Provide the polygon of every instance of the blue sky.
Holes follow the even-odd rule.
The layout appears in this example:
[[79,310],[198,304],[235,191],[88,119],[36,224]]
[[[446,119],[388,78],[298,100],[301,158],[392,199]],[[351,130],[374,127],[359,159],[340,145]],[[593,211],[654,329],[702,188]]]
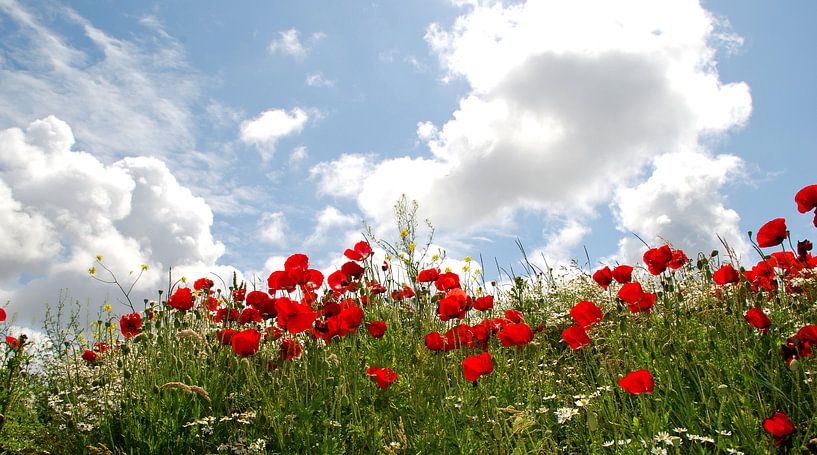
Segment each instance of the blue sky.
[[390,206],[403,191],[420,202],[421,211],[437,228],[435,242],[453,260],[481,254],[488,264],[517,265],[520,257],[514,242],[519,237],[531,256],[552,265],[584,260],[586,246],[593,265],[638,259],[644,248],[631,231],[657,246],[664,238],[691,254],[719,246],[714,232],[728,238],[746,264],[755,261],[744,235],[772,218],[785,217],[795,241],[813,235],[810,217],[796,213],[793,193],[814,181],[817,62],[817,5],[806,0],[777,5],[759,1],[682,1],[482,2],[431,0],[412,2],[237,2],[29,2],[2,0],[0,4],[0,222],[4,252],[0,254],[0,295],[23,324],[34,323],[45,302],[55,303],[62,287],[82,302],[118,297],[86,276],[98,253],[122,277],[143,262],[152,266],[136,291],[147,293],[160,286],[169,267],[191,276],[208,273],[266,277],[289,253],[304,252],[324,271],[338,265],[343,250],[359,239],[363,219],[388,238],[393,237]]

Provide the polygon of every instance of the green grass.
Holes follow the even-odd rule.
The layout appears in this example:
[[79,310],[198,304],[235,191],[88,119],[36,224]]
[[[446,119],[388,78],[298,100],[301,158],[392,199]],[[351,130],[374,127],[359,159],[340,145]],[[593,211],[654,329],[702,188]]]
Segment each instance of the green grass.
[[[176,453],[348,453],[644,453],[660,447],[671,453],[725,453],[729,448],[751,454],[779,451],[761,423],[777,409],[787,413],[797,428],[790,441],[794,452],[814,451],[816,415],[815,360],[809,356],[787,366],[779,347],[804,324],[817,322],[815,280],[807,279],[800,294],[752,293],[744,283],[720,290],[710,279],[710,264],[705,261],[699,269],[691,264],[658,277],[638,275],[645,288],[658,291],[658,300],[651,314],[631,314],[615,296],[615,290],[604,291],[583,274],[557,281],[534,275],[498,292],[495,310],[444,323],[431,311],[414,314],[384,294],[364,309],[364,321],[385,320],[389,329],[381,340],[370,337],[363,324],[357,332],[325,344],[307,332],[297,335],[305,347],[299,360],[282,362],[278,356],[278,341],[263,341],[257,354],[241,359],[214,337],[221,325],[210,321],[200,306],[185,314],[156,303],[154,320],[145,322],[143,334],[127,341],[120,337],[95,365],[79,359],[87,345],[70,342],[36,368],[22,362],[0,398],[11,403],[0,432],[0,446],[7,453]],[[503,347],[495,335],[488,346],[496,368],[473,384],[463,378],[461,360],[482,350],[468,347],[447,352],[433,352],[424,347],[424,334],[503,315],[507,308],[521,309],[531,327],[544,326],[523,349]],[[589,329],[592,344],[574,352],[561,339],[561,331],[572,324],[568,310],[581,299],[593,300],[605,313],[603,321]],[[656,380],[652,394],[630,395],[616,384],[623,374],[647,368]],[[761,304],[774,322],[766,334],[748,325],[742,316],[747,308]],[[387,390],[382,390],[366,375],[366,367],[390,367],[400,376]],[[30,359],[34,352],[14,352],[6,348],[1,380],[13,374],[13,360]],[[409,304],[434,309],[434,303],[421,291]],[[174,382],[201,387],[207,396],[172,386]],[[51,329],[54,339],[79,332],[76,326],[57,332]],[[561,423],[557,414],[562,407],[576,414]],[[115,319],[112,332],[101,329],[102,335],[118,337]],[[201,338],[179,338],[185,329]],[[673,445],[656,440],[665,432]]]

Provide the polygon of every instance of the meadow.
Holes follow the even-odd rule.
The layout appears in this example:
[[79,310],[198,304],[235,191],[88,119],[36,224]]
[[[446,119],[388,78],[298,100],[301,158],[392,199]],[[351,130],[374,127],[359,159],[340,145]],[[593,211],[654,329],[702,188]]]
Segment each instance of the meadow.
[[[427,250],[430,241],[417,239],[416,207],[403,201],[396,206],[397,230],[393,242],[377,238],[370,233],[343,253],[346,263],[328,276],[310,267],[308,255],[294,254],[263,283],[222,282],[218,277],[180,278],[148,298],[132,296],[100,256],[88,272],[101,282],[121,287],[130,309],[120,315],[105,303],[91,328],[82,328],[77,305],[63,300],[52,306],[43,329],[51,343],[38,348],[22,336],[7,336],[6,312],[0,310],[0,447],[0,453],[215,453],[501,453],[817,453],[817,369],[811,347],[817,342],[817,259],[808,240],[790,239],[784,218],[772,219],[751,236],[758,262],[739,264],[729,248],[690,255],[674,244],[644,245],[643,262],[602,265],[593,269],[543,270],[525,261],[523,270],[497,283],[484,281],[484,265],[467,256],[460,270],[445,270],[442,257]],[[801,214],[817,209],[817,184],[799,190],[794,199]],[[390,261],[375,261],[373,250],[383,250]]]

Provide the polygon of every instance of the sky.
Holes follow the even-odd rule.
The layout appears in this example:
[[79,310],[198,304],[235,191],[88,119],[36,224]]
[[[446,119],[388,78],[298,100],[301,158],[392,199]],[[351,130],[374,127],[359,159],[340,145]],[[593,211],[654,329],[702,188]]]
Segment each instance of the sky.
[[647,248],[668,242],[692,255],[722,248],[719,235],[749,264],[757,260],[746,235],[773,218],[785,217],[794,241],[814,236],[811,217],[797,213],[793,194],[816,180],[817,121],[817,3],[812,1],[640,0],[511,1],[419,0],[412,2],[197,2],[32,1],[0,0],[0,297],[18,325],[38,326],[46,307],[64,299],[95,308],[109,300],[120,313],[126,309],[116,288],[93,280],[88,273],[98,254],[124,284],[149,265],[132,292],[135,299],[153,298],[169,277],[233,276],[261,283],[292,253],[307,253],[313,266],[330,273],[344,261],[342,252],[361,239],[365,223],[381,238],[396,239],[392,208],[402,193],[419,203],[419,216],[434,225],[433,250],[442,249],[453,265],[467,256],[484,258],[486,279],[499,279],[497,267],[520,269],[519,241],[536,265],[554,267],[576,261],[586,271],[617,262],[636,263]]

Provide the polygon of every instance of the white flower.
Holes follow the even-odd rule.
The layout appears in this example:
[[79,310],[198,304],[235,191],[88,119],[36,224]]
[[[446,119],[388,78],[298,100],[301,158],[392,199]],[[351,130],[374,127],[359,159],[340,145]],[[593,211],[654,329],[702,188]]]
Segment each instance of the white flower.
[[562,424],[572,419],[573,416],[578,415],[579,411],[575,408],[568,408],[560,408],[554,413],[557,417],[558,423]]
[[655,447],[651,449],[651,454],[656,455],[667,455],[668,453],[666,449],[661,447]]

